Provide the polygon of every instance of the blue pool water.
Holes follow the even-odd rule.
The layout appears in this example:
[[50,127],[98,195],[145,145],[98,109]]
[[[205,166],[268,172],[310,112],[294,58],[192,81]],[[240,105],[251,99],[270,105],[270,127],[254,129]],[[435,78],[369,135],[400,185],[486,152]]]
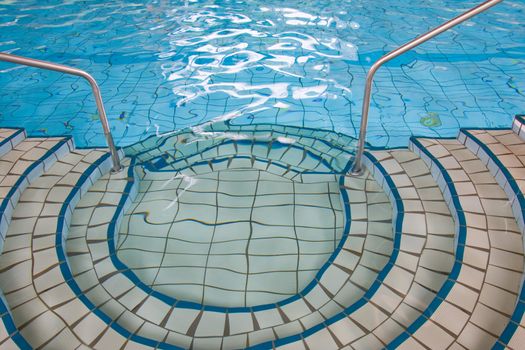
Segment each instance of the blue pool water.
[[[331,130],[355,137],[358,131],[364,79],[367,69],[381,55],[472,6],[479,1],[429,0],[419,2],[358,0],[345,2],[328,0],[305,1],[154,1],[140,2],[118,1],[84,1],[0,0],[0,51],[68,64],[91,72],[100,83],[115,138],[122,147],[156,134],[161,134],[208,122],[229,119],[236,125],[270,123]],[[406,146],[409,135],[455,136],[459,127],[510,127],[512,115],[525,111],[525,49],[524,2],[508,0],[501,5],[390,63],[378,72],[372,104],[368,142],[377,147]],[[1,63],[0,68],[0,125],[26,127],[31,135],[73,134],[79,146],[99,146],[105,143],[88,85],[79,78],[62,76],[58,73],[21,68]]]

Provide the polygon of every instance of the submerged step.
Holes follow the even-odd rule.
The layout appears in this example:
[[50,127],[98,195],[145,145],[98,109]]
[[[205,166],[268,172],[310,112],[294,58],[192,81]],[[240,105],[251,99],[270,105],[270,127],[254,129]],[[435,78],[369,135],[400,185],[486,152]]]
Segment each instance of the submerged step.
[[[411,323],[421,316],[446,280],[454,261],[454,243],[455,229],[452,216],[437,185],[433,180],[429,168],[414,152],[402,151],[376,151],[365,154],[365,166],[370,169],[389,197],[394,209],[395,244],[393,252],[388,263],[380,273],[379,277],[365,294],[365,298],[346,309],[344,313],[327,321],[327,327],[313,334],[304,334],[304,339],[300,340],[289,338],[289,345],[296,349],[336,349],[347,347],[362,349],[380,349],[406,330]],[[375,229],[371,227],[368,234],[373,234]]]
[[[159,224],[155,217],[165,215],[159,207],[155,213],[146,209],[149,202],[170,193],[162,182],[155,184],[154,180],[158,173],[144,174],[139,166],[136,173],[129,167],[127,178],[107,176],[93,186],[74,212],[68,248],[70,268],[80,289],[84,291],[91,305],[98,305],[108,318],[115,320],[115,326],[123,327],[132,340],[146,338],[153,341],[185,347],[204,348],[243,348],[299,333],[322,325],[324,321],[333,317],[358,300],[374,281],[377,274],[387,261],[392,249],[392,238],[391,209],[386,196],[368,175],[361,179],[347,177],[340,189],[343,203],[348,206],[352,221],[345,224],[347,238],[337,246],[333,240],[333,231],[330,245],[332,250],[337,247],[321,270],[307,287],[291,297],[281,296],[282,301],[261,305],[265,300],[261,298],[255,306],[220,307],[177,299],[151,287],[139,272],[135,273],[121,260],[115,250],[117,228],[126,224],[121,218],[128,209],[139,183],[146,189],[140,194],[136,212],[147,213],[152,222]],[[296,206],[316,206],[319,194],[315,193],[315,198],[308,199],[309,193]],[[112,203],[105,200],[103,194],[107,190],[117,193],[124,191],[119,201],[112,195]],[[230,162],[231,171],[242,169],[245,173],[250,164]],[[318,183],[298,183],[293,186],[317,189]],[[160,173],[166,180],[173,181],[179,174]],[[267,231],[268,238],[279,237],[279,232]],[[279,218],[277,214],[269,218],[278,224]],[[275,175],[264,175],[267,179],[275,181]],[[322,190],[333,196],[328,185]],[[206,173],[208,177],[215,173],[209,167]],[[139,329],[130,325],[145,322]],[[216,190],[218,186],[207,186],[208,191]],[[93,213],[104,212],[103,219]],[[146,249],[147,244],[142,244],[138,249]],[[261,176],[258,169],[250,170]],[[192,180],[199,180],[199,176],[193,175]],[[237,205],[242,207],[242,202],[234,201]],[[189,259],[186,264],[191,265],[194,261]],[[252,196],[256,200],[265,196]],[[326,201],[341,200],[337,197]],[[235,191],[243,191],[234,185]],[[287,234],[295,234],[293,228]],[[219,210],[232,209],[225,206]],[[152,197],[148,200],[149,189]],[[367,233],[368,227],[374,232]],[[130,238],[123,236],[122,241]]]
[[[33,180],[22,194],[12,214],[12,221],[6,234],[4,250],[0,257],[0,286],[5,296],[13,321],[20,333],[33,348],[43,347],[52,348],[69,348],[74,344],[82,344],[65,325],[69,322],[76,322],[84,314],[77,306],[76,292],[70,289],[67,283],[68,277],[62,275],[62,266],[67,263],[58,250],[62,245],[62,234],[66,235],[72,209],[82,194],[101,173],[109,171],[111,165],[109,154],[98,150],[75,150],[61,156],[51,167],[47,168],[45,174]],[[87,327],[82,329],[81,334],[85,334]]]
[[[525,232],[524,216],[525,200],[523,193],[525,186],[525,141],[511,130],[462,130],[458,139],[464,144],[483,161],[502,189],[504,189],[522,234],[522,239]],[[496,343],[497,348],[507,347],[518,350],[525,341],[525,319],[524,315],[525,295],[524,283],[522,277],[521,289],[519,295],[519,300],[516,304],[511,318]],[[525,247],[525,239],[522,243]]]

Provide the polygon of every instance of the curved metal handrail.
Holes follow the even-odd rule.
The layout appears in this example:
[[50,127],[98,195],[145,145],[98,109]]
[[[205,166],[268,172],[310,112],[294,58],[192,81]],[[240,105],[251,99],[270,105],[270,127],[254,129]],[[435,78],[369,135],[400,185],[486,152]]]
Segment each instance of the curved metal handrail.
[[34,67],[42,69],[56,71],[81,77],[87,80],[91,87],[96,103],[99,115],[103,128],[105,136],[112,159],[113,165],[112,169],[116,172],[120,171],[122,168],[119,155],[112,136],[99,87],[95,79],[88,73],[80,69],[45,61],[4,53],[0,53],[0,61],[8,62],[21,65]]
[[368,119],[372,84],[375,73],[383,64],[425,42],[455,26],[469,19],[503,1],[504,0],[488,0],[466,12],[448,21],[392,51],[378,59],[371,67],[366,76],[366,82],[362,108],[362,113],[357,152],[350,172],[354,175],[359,175],[363,173],[362,162],[362,158],[364,151]]

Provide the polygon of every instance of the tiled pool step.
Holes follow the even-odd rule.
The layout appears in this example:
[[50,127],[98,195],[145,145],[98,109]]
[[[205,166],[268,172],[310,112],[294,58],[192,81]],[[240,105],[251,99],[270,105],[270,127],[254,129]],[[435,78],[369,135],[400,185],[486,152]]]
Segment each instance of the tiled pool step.
[[481,160],[464,145],[456,139],[413,139],[409,146],[425,160],[432,171],[432,175],[444,193],[459,226],[459,234],[457,238],[456,262],[448,281],[438,293],[439,297],[433,301],[432,307],[425,312],[425,316],[413,323],[405,334],[393,342],[409,349],[417,348],[417,341],[427,346],[439,343],[446,347],[454,345],[472,349],[485,347],[496,342],[513,313],[519,291],[523,270],[523,251],[522,236],[504,192]]
[[512,131],[517,135],[524,140],[525,140],[525,115],[521,114],[523,115],[517,115],[514,119],[512,127]]
[[[499,184],[505,191],[522,235],[525,233],[524,221],[525,200],[523,193],[525,186],[525,144],[521,136],[510,130],[462,130],[459,139],[486,164],[491,173]],[[518,349],[525,344],[525,290],[522,275],[521,289],[519,295],[519,300],[514,309],[511,319],[507,324],[505,329],[498,341],[495,348],[503,348],[507,346],[513,349]],[[516,121],[521,122],[521,118],[517,116]]]
[[[370,171],[360,178],[340,175],[350,154],[342,145],[347,141],[343,136],[306,129],[271,126],[235,126],[225,123],[205,127],[210,139],[192,139],[197,133],[179,133],[128,148],[124,172],[109,175],[110,157],[101,150],[75,150],[70,140],[61,138],[41,139],[25,138],[24,131],[0,130],[0,146],[8,145],[0,161],[5,163],[5,178],[17,184],[13,193],[0,199],[13,208],[1,217],[7,230],[4,249],[0,258],[0,286],[6,297],[0,308],[4,327],[0,327],[0,348],[14,348],[173,349],[177,348],[212,349],[255,348],[309,349],[442,348],[520,348],[525,341],[523,283],[523,183],[525,179],[525,142],[510,130],[463,130],[457,139],[413,138],[409,150],[372,151],[366,154],[366,166]],[[161,273],[163,266],[144,254],[140,264],[126,265],[120,256],[118,238],[129,240],[124,230],[134,208],[144,208],[171,195],[166,184],[181,175],[204,180],[221,171],[233,172],[227,176],[250,178],[249,172],[269,172],[290,181],[314,187],[317,181],[339,181],[341,201],[346,220],[341,242],[311,283],[298,294],[262,305],[202,305],[154,283],[139,270],[155,269]],[[139,164],[164,157],[166,161],[144,170]],[[227,134],[236,142],[213,141],[217,133]],[[224,155],[228,159],[217,167],[209,165]],[[149,152],[141,152],[141,147],[151,142]],[[274,159],[284,166],[269,168]],[[142,247],[136,244],[127,247],[129,252]],[[159,192],[148,195],[148,188],[158,188]],[[519,133],[520,118],[513,128]],[[201,204],[188,197],[190,205]],[[265,136],[280,143],[264,141]]]
[[21,195],[30,183],[53,165],[56,160],[66,154],[74,147],[71,139],[67,138],[27,138],[15,144],[6,154],[0,158],[0,236],[1,236],[0,249],[5,237],[11,218],[12,211],[16,206]]
[[[27,138],[24,129],[0,129],[0,250],[4,250],[6,255],[9,248],[4,246],[5,237],[12,217],[13,209],[17,204],[22,193],[32,181],[39,176],[46,170],[60,157],[69,152],[73,145],[72,141],[68,138]],[[5,340],[4,346],[14,346],[13,341],[22,344],[26,344],[24,339],[19,333],[13,322],[3,295],[3,290],[0,294],[1,299],[0,304],[3,335],[0,339],[0,344]]]
[[24,129],[10,128],[0,128],[0,157],[8,152],[19,143],[26,138],[26,134]]
[[[70,311],[61,302],[75,302],[75,295],[64,285],[56,282],[56,276],[65,260],[55,254],[56,248],[62,244],[56,233],[67,229],[71,208],[79,198],[82,190],[86,190],[101,172],[109,171],[110,165],[109,157],[104,151],[92,150],[73,150],[72,142],[68,139],[26,139],[1,158],[3,162],[17,158],[15,166],[6,168],[15,173],[23,182],[14,182],[20,187],[25,189],[16,201],[11,201],[16,205],[11,215],[11,222],[7,231],[3,251],[0,257],[0,284],[9,312],[9,318],[3,318],[6,328],[15,327],[21,336],[12,339],[22,348],[30,348],[26,340],[30,334],[34,347],[45,345],[52,348],[62,348],[53,342],[60,341],[59,333],[64,332],[61,326],[60,305],[65,307],[62,312],[68,317]],[[50,327],[40,328],[42,322]]]
[[[347,197],[352,198],[350,204],[355,215],[349,238],[335,257],[334,261],[308,291],[302,292],[300,297],[289,298],[282,302],[261,307],[245,308],[215,308],[179,301],[151,290],[147,285],[137,283],[138,278],[125,268],[97,230],[90,234],[89,227],[98,225],[83,222],[84,215],[74,216],[69,250],[72,271],[94,305],[104,304],[100,308],[126,330],[128,335],[146,337],[157,342],[165,342],[183,347],[210,348],[242,348],[300,332],[319,323],[341,311],[344,306],[357,300],[370,285],[374,278],[374,270],[381,267],[381,260],[376,257],[378,253],[389,255],[388,248],[384,246],[392,226],[384,223],[391,211],[385,196],[381,200],[381,191],[372,180],[350,178],[345,185],[345,190],[357,192]],[[366,186],[373,201],[372,206],[377,213],[382,213],[375,225],[376,233],[370,236],[365,233],[367,221],[366,197],[356,195]],[[96,209],[98,204],[89,201],[90,193],[79,204],[79,213]],[[108,270],[108,255],[116,267]],[[102,279],[105,292],[96,286]],[[93,195],[103,187],[93,187]],[[384,204],[388,205],[385,211],[379,208]],[[367,224],[374,225],[374,219]],[[386,229],[382,236],[377,235]],[[98,261],[92,261],[95,255]]]

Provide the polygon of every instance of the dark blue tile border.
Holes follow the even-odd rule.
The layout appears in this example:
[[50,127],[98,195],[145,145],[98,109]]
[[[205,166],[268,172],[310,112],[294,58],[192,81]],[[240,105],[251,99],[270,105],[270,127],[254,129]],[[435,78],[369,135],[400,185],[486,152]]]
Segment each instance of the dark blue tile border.
[[411,137],[411,142],[437,166],[442,176],[451,195],[451,200],[454,206],[459,224],[458,240],[456,248],[456,252],[455,261],[451,271],[447,278],[434,298],[424,311],[404,332],[399,335],[386,346],[387,349],[394,349],[398,347],[421,327],[432,315],[447,296],[456,281],[461,269],[463,258],[466,239],[466,223],[465,216],[462,209],[456,189],[450,176],[444,167],[439,162],[419,141],[416,137]]
[[2,321],[10,337],[13,341],[20,349],[25,350],[29,350],[33,348],[29,344],[21,334],[15,325],[11,315],[7,307],[4,302],[3,297],[0,300],[0,313]]
[[[504,175],[515,196],[518,201],[520,208],[522,217],[525,218],[525,198],[516,181],[509,171],[498,158],[490,149],[490,148],[469,131],[474,129],[461,129],[460,131],[468,138],[475,142],[478,146],[482,148],[492,161],[496,164],[498,168]],[[521,290],[518,296],[518,302],[510,319],[505,328],[494,345],[492,349],[503,349],[507,346],[520,323],[525,311],[525,284],[521,286]],[[516,116],[516,119],[521,118],[520,121],[525,124],[525,118],[522,116]],[[508,129],[496,129],[499,130],[512,130],[507,128]]]

